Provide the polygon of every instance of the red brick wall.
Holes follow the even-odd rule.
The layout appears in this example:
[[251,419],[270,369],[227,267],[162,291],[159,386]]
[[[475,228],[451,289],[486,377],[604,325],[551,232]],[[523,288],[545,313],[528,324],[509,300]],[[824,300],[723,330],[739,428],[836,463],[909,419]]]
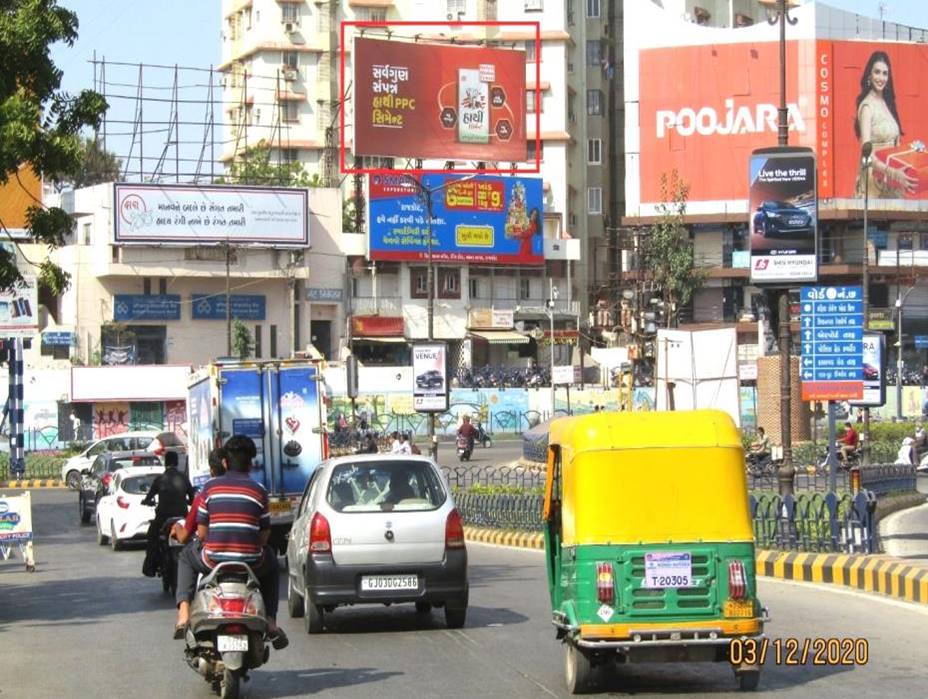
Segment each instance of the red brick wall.
[[[782,445],[780,415],[780,356],[758,357],[757,402],[758,426],[763,426],[772,443],[776,445]],[[800,359],[794,356],[791,360],[791,427],[792,443],[811,439],[810,426],[811,414],[809,404],[801,401],[800,370]]]

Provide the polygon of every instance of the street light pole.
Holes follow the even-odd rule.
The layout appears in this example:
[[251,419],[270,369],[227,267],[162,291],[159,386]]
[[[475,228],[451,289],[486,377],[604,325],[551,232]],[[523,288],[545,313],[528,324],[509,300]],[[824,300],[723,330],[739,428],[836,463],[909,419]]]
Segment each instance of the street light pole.
[[554,321],[555,299],[556,290],[553,285],[553,278],[549,278],[549,292],[548,309],[550,324],[550,379],[551,385],[550,389],[551,393],[551,417],[553,418],[555,414],[555,391],[554,370],[555,362]]
[[[868,223],[869,189],[869,172],[871,165],[872,143],[868,141],[862,145],[861,154],[862,181],[864,188],[863,230],[862,295],[863,326],[866,331],[868,325],[869,303],[869,246]],[[864,415],[863,465],[869,465],[870,459],[870,411],[869,406],[864,406]],[[898,276],[897,278],[897,299],[898,297]]]

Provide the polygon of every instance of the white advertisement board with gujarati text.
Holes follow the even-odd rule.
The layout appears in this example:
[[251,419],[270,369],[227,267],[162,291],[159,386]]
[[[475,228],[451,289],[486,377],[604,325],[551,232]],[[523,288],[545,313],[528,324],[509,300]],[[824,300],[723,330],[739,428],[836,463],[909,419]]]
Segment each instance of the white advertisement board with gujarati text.
[[445,412],[448,408],[447,347],[444,343],[424,343],[414,345],[412,350],[413,358],[413,409],[418,412]]
[[140,184],[115,183],[114,187],[115,221],[114,242],[120,244],[170,245],[189,246],[228,243],[234,245],[301,248],[309,246],[308,189],[260,187]]

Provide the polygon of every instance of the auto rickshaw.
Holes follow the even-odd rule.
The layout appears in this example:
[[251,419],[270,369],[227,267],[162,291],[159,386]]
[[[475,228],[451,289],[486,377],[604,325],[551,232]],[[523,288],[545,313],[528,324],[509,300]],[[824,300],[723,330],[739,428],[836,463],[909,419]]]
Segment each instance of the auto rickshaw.
[[[543,519],[548,582],[556,634],[566,645],[565,681],[571,694],[590,690],[598,666],[614,662],[728,661],[731,642],[762,638],[766,612],[757,598],[753,533],[747,490],[743,449],[738,430],[728,414],[713,410],[670,412],[603,412],[552,421],[550,429]],[[733,667],[741,690],[757,688],[760,666],[743,664]]]

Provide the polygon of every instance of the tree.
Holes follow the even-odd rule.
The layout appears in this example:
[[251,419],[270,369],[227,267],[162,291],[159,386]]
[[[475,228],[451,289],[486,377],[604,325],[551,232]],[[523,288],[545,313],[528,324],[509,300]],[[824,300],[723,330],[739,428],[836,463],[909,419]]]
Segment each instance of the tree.
[[242,359],[246,359],[250,357],[254,346],[252,335],[245,324],[239,320],[235,320],[233,326],[233,333],[232,344],[235,355]]
[[[97,128],[107,105],[102,96],[88,89],[73,97],[60,89],[62,73],[50,58],[49,45],[62,41],[71,47],[77,36],[78,21],[75,13],[58,6],[57,0],[3,0],[0,4],[0,118],[0,184],[6,184],[16,173],[21,163],[29,163],[37,175],[76,171],[81,161],[80,132],[86,127]],[[27,220],[30,240],[53,249],[63,245],[65,236],[71,229],[71,221],[67,213],[58,207],[46,207],[37,201],[28,209]],[[33,267],[40,284],[59,295],[69,284],[70,275],[51,261],[32,262],[23,256]],[[0,289],[9,290],[20,284],[24,277],[16,263],[16,253],[6,248],[0,248]],[[4,222],[0,218],[0,237],[11,238]]]
[[81,141],[81,158],[76,170],[69,172],[59,173],[53,176],[54,180],[61,184],[68,184],[76,188],[120,180],[122,165],[121,160],[113,153],[104,149],[97,138],[86,138]]
[[684,221],[689,185],[681,181],[675,169],[669,178],[664,174],[661,178],[661,203],[658,208],[661,220],[651,226],[643,245],[643,259],[652,280],[659,286],[665,303],[665,320],[668,326],[676,326],[679,309],[689,303],[695,293],[703,284],[705,273],[697,267],[692,243]]
[[217,184],[240,184],[294,187],[321,187],[321,178],[317,172],[310,176],[300,162],[276,162],[271,156],[271,146],[263,140],[245,150],[241,157],[231,163],[227,176],[217,178]]

